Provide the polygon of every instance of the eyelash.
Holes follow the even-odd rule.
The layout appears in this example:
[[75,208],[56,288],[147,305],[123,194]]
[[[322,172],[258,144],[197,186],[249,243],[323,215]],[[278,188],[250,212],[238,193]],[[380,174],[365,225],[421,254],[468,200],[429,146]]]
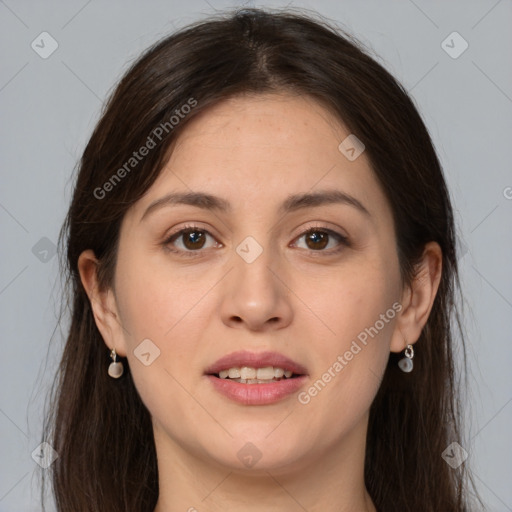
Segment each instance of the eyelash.
[[[169,251],[187,257],[196,257],[200,256],[204,249],[192,250],[173,249],[168,246],[174,241],[187,232],[199,232],[204,233],[214,238],[216,238],[207,230],[195,225],[187,225],[175,232],[165,239],[163,243],[164,247]],[[325,250],[320,250],[304,249],[316,255],[315,253],[326,253],[326,255],[333,255],[338,253],[346,247],[350,247],[350,243],[347,237],[330,229],[320,226],[311,226],[294,239],[297,240],[311,233],[321,232],[338,239],[339,244],[335,249]]]

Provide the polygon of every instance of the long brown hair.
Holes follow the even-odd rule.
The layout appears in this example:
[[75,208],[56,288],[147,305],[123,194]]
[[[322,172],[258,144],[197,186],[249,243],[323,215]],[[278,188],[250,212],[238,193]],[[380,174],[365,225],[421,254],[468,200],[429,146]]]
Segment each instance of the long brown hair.
[[[401,273],[405,284],[410,282],[425,243],[436,240],[443,252],[441,283],[430,316],[417,344],[414,372],[405,375],[396,368],[397,354],[391,354],[384,378],[370,411],[365,468],[366,487],[379,511],[468,511],[467,492],[470,481],[464,464],[453,470],[440,455],[451,442],[461,440],[459,402],[452,350],[453,328],[461,330],[455,302],[458,280],[453,213],[443,174],[428,131],[406,91],[357,40],[330,22],[297,12],[244,9],[192,24],[152,46],[132,65],[111,96],[81,158],[72,201],[59,241],[69,293],[68,305],[72,323],[52,392],[43,434],[60,456],[50,468],[53,493],[59,511],[153,511],[159,493],[156,454],[150,417],[137,392],[127,363],[123,377],[115,382],[107,374],[109,352],[95,324],[90,303],[81,282],[76,262],[82,251],[92,248],[100,263],[98,276],[101,288],[112,286],[120,227],[124,214],[151,186],[168,158],[170,146],[190,120],[211,105],[238,94],[283,91],[308,95],[325,105],[364,143],[369,160],[393,211]],[[149,142],[148,136],[156,145],[142,158],[130,162],[134,152]],[[169,121],[180,113],[179,122]]]

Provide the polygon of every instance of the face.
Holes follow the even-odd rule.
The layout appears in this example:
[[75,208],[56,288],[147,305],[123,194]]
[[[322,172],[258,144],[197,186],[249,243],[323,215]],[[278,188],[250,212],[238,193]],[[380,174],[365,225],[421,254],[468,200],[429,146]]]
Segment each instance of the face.
[[[351,133],[318,103],[307,97],[273,94],[232,98],[213,107],[189,123],[173,148],[171,157],[152,187],[127,213],[122,224],[114,285],[115,309],[122,328],[112,341],[120,355],[126,356],[139,393],[152,416],[159,442],[171,450],[179,449],[224,467],[243,468],[246,455],[260,457],[257,468],[280,470],[306,466],[327,452],[341,454],[356,433],[363,437],[369,408],[378,388],[397,329],[402,293],[392,213],[364,152],[351,162],[337,146]],[[240,377],[254,378],[252,367],[291,368],[297,376],[271,383],[241,383],[219,377],[221,367],[237,377],[236,367],[249,366]],[[193,193],[215,197],[181,202],[169,195]],[[218,360],[242,350],[244,354],[214,365]],[[258,374],[267,379],[268,369]]]

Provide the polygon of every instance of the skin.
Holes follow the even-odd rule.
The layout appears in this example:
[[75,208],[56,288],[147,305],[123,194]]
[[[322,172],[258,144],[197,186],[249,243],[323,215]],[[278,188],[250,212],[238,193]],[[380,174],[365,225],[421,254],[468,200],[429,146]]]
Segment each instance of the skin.
[[[82,281],[92,302],[96,323],[108,347],[127,359],[140,396],[152,415],[159,470],[160,497],[154,512],[189,511],[375,511],[363,478],[368,411],[384,373],[390,351],[397,352],[416,342],[428,318],[441,276],[441,250],[435,242],[428,243],[415,281],[402,287],[391,210],[364,153],[351,163],[337,148],[350,132],[322,106],[310,98],[285,94],[234,97],[209,109],[189,123],[173,148],[171,157],[152,187],[127,213],[123,221],[113,290],[99,290],[96,278],[97,261],[91,250],[83,252],[78,262]],[[296,393],[272,405],[249,406],[236,403],[217,393],[203,374],[207,366],[235,350],[277,351],[306,366],[308,374],[305,391],[343,355],[363,330],[373,325],[396,302],[403,307],[308,404],[299,403]],[[349,204],[332,204],[310,207],[283,215],[277,209],[289,194],[338,189],[358,199],[369,212],[369,216]],[[231,202],[230,215],[185,204],[158,208],[141,220],[149,204],[171,192],[208,192]],[[191,252],[195,247],[184,235],[165,245],[166,238],[191,223],[211,233],[193,258],[165,248]],[[329,229],[348,237],[351,246],[344,246],[333,236],[324,249],[309,242],[303,234],[310,228]],[[160,356],[147,367],[136,358],[133,351],[147,337],[160,349]],[[256,260],[248,264],[235,250],[248,235],[254,238],[264,250]],[[251,468],[243,466],[236,453],[248,442],[256,446],[262,458]]]

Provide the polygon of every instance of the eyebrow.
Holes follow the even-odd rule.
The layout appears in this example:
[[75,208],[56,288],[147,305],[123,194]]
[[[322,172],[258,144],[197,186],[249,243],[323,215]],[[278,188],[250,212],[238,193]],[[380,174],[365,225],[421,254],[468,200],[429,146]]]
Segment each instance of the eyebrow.
[[[355,208],[367,216],[371,217],[370,213],[360,201],[347,193],[337,190],[325,190],[312,193],[297,194],[288,196],[279,208],[279,214],[285,214],[307,208],[316,207],[331,204],[343,204],[351,206]],[[141,221],[145,219],[149,214],[163,207],[179,205],[188,205],[207,210],[216,211],[222,213],[228,213],[232,211],[232,206],[227,200],[207,193],[199,192],[191,192],[187,193],[171,193],[166,195],[150,204],[141,217]]]

